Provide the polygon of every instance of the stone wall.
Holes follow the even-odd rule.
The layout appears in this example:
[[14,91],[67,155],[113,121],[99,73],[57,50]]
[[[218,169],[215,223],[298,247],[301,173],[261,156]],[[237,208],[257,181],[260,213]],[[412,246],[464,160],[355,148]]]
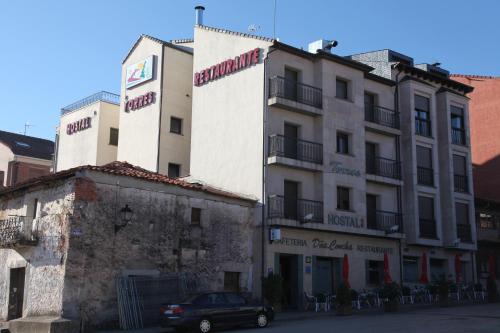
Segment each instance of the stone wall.
[[[38,233],[38,245],[12,249],[0,249],[0,320],[7,320],[8,306],[10,269],[15,268],[25,267],[26,271],[23,310],[23,316],[58,315],[62,314],[62,297],[66,259],[66,252],[68,244],[67,232],[68,228],[68,216],[72,213],[73,197],[73,182],[69,182],[48,188],[39,188],[33,191],[20,194],[14,197],[3,196],[0,200],[0,221],[10,215],[25,216],[25,222],[29,226],[32,220]],[[34,219],[34,200],[38,198],[39,206],[36,219]]]

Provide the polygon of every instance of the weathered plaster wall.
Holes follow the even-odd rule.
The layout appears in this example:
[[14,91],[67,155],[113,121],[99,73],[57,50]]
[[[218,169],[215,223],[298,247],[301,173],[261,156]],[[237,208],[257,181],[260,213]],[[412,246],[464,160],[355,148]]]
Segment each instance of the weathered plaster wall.
[[[65,253],[68,245],[67,232],[68,215],[71,214],[73,198],[73,185],[71,181],[54,187],[38,189],[20,196],[12,197],[3,197],[0,201],[0,221],[11,215],[26,216],[27,228],[33,222],[38,230],[38,246],[9,249],[0,249],[0,320],[6,320],[8,312],[8,304],[10,273],[11,268],[26,267],[26,272],[23,311],[23,316],[58,315],[62,313],[62,299],[66,257]],[[34,204],[36,198],[40,205],[35,219],[34,212]]]
[[[82,179],[76,187],[74,213],[71,220],[71,234],[65,285],[64,300],[65,317],[74,318],[83,317],[87,325],[99,325],[118,321],[115,278],[131,271],[156,271],[160,273],[191,272],[196,278],[199,290],[222,290],[224,285],[224,271],[240,272],[240,285],[243,291],[251,291],[252,267],[252,251],[251,230],[253,218],[253,208],[198,192],[188,191],[175,187],[110,176],[100,177],[94,174],[93,181]],[[133,217],[129,224],[115,233],[114,222],[120,219],[120,211],[127,203],[133,211]],[[191,226],[191,207],[202,208],[201,226]]]

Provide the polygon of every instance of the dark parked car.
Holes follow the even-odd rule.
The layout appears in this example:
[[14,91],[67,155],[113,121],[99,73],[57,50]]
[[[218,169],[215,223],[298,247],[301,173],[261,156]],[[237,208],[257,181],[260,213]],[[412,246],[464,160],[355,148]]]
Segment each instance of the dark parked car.
[[262,328],[266,327],[274,318],[274,312],[272,307],[259,304],[250,304],[244,297],[237,293],[223,292],[215,292],[197,295],[184,302],[177,304],[170,304],[163,306],[160,310],[162,315],[161,322],[161,327],[174,327],[177,332],[184,332],[193,329],[203,333],[211,332],[215,328],[231,326],[252,325]]

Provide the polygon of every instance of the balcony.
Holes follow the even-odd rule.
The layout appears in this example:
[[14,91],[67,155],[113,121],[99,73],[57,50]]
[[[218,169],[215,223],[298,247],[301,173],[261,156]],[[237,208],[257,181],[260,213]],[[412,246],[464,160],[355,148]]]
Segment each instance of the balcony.
[[318,164],[323,164],[323,148],[322,144],[299,139],[292,137],[287,137],[276,134],[269,137],[269,157],[283,157],[306,162]]
[[456,128],[452,127],[451,132],[452,143],[454,144],[461,145],[466,145],[465,134],[465,129],[461,128]]
[[434,177],[433,173],[434,173],[432,168],[422,167],[418,166],[417,169],[417,178],[418,184],[423,185],[430,186],[434,186]]
[[273,105],[275,104],[287,109],[314,115],[322,115],[322,89],[283,78],[284,77],[275,76],[270,78],[269,85],[269,105]]
[[432,137],[431,124],[430,120],[418,118],[415,118],[415,133],[418,135],[428,137]]
[[468,193],[468,177],[464,175],[459,175],[455,174],[454,177],[454,190],[455,192]]
[[433,239],[437,239],[436,225],[436,221],[428,219],[420,218],[419,221],[419,229],[420,237],[423,238]]
[[295,220],[304,223],[312,222],[313,223],[323,223],[323,203],[319,201],[291,198],[278,195],[273,195],[268,197],[268,218],[279,218]]
[[400,129],[400,122],[399,113],[387,108],[370,104],[365,104],[365,120],[369,122],[396,129]]
[[374,215],[367,215],[367,227],[370,229],[380,230],[388,232],[396,232],[403,233],[402,214],[388,211],[377,210]]
[[462,242],[472,243],[471,227],[469,224],[457,224],[457,236],[460,240]]
[[366,173],[369,174],[396,179],[401,179],[401,163],[398,161],[381,157],[366,155]]
[[23,246],[35,246],[38,242],[38,237],[37,232],[32,230],[32,223],[27,223],[26,218],[21,216],[11,216],[4,220],[0,220],[0,248],[13,248]]

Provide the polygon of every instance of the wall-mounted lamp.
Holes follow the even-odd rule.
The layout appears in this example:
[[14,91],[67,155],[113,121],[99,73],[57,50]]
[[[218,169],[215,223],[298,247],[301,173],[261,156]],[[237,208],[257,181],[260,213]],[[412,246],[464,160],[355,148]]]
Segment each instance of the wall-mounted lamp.
[[117,233],[120,229],[124,227],[130,222],[132,218],[133,212],[128,205],[127,203],[120,211],[120,220],[116,221],[115,222],[115,233]]

